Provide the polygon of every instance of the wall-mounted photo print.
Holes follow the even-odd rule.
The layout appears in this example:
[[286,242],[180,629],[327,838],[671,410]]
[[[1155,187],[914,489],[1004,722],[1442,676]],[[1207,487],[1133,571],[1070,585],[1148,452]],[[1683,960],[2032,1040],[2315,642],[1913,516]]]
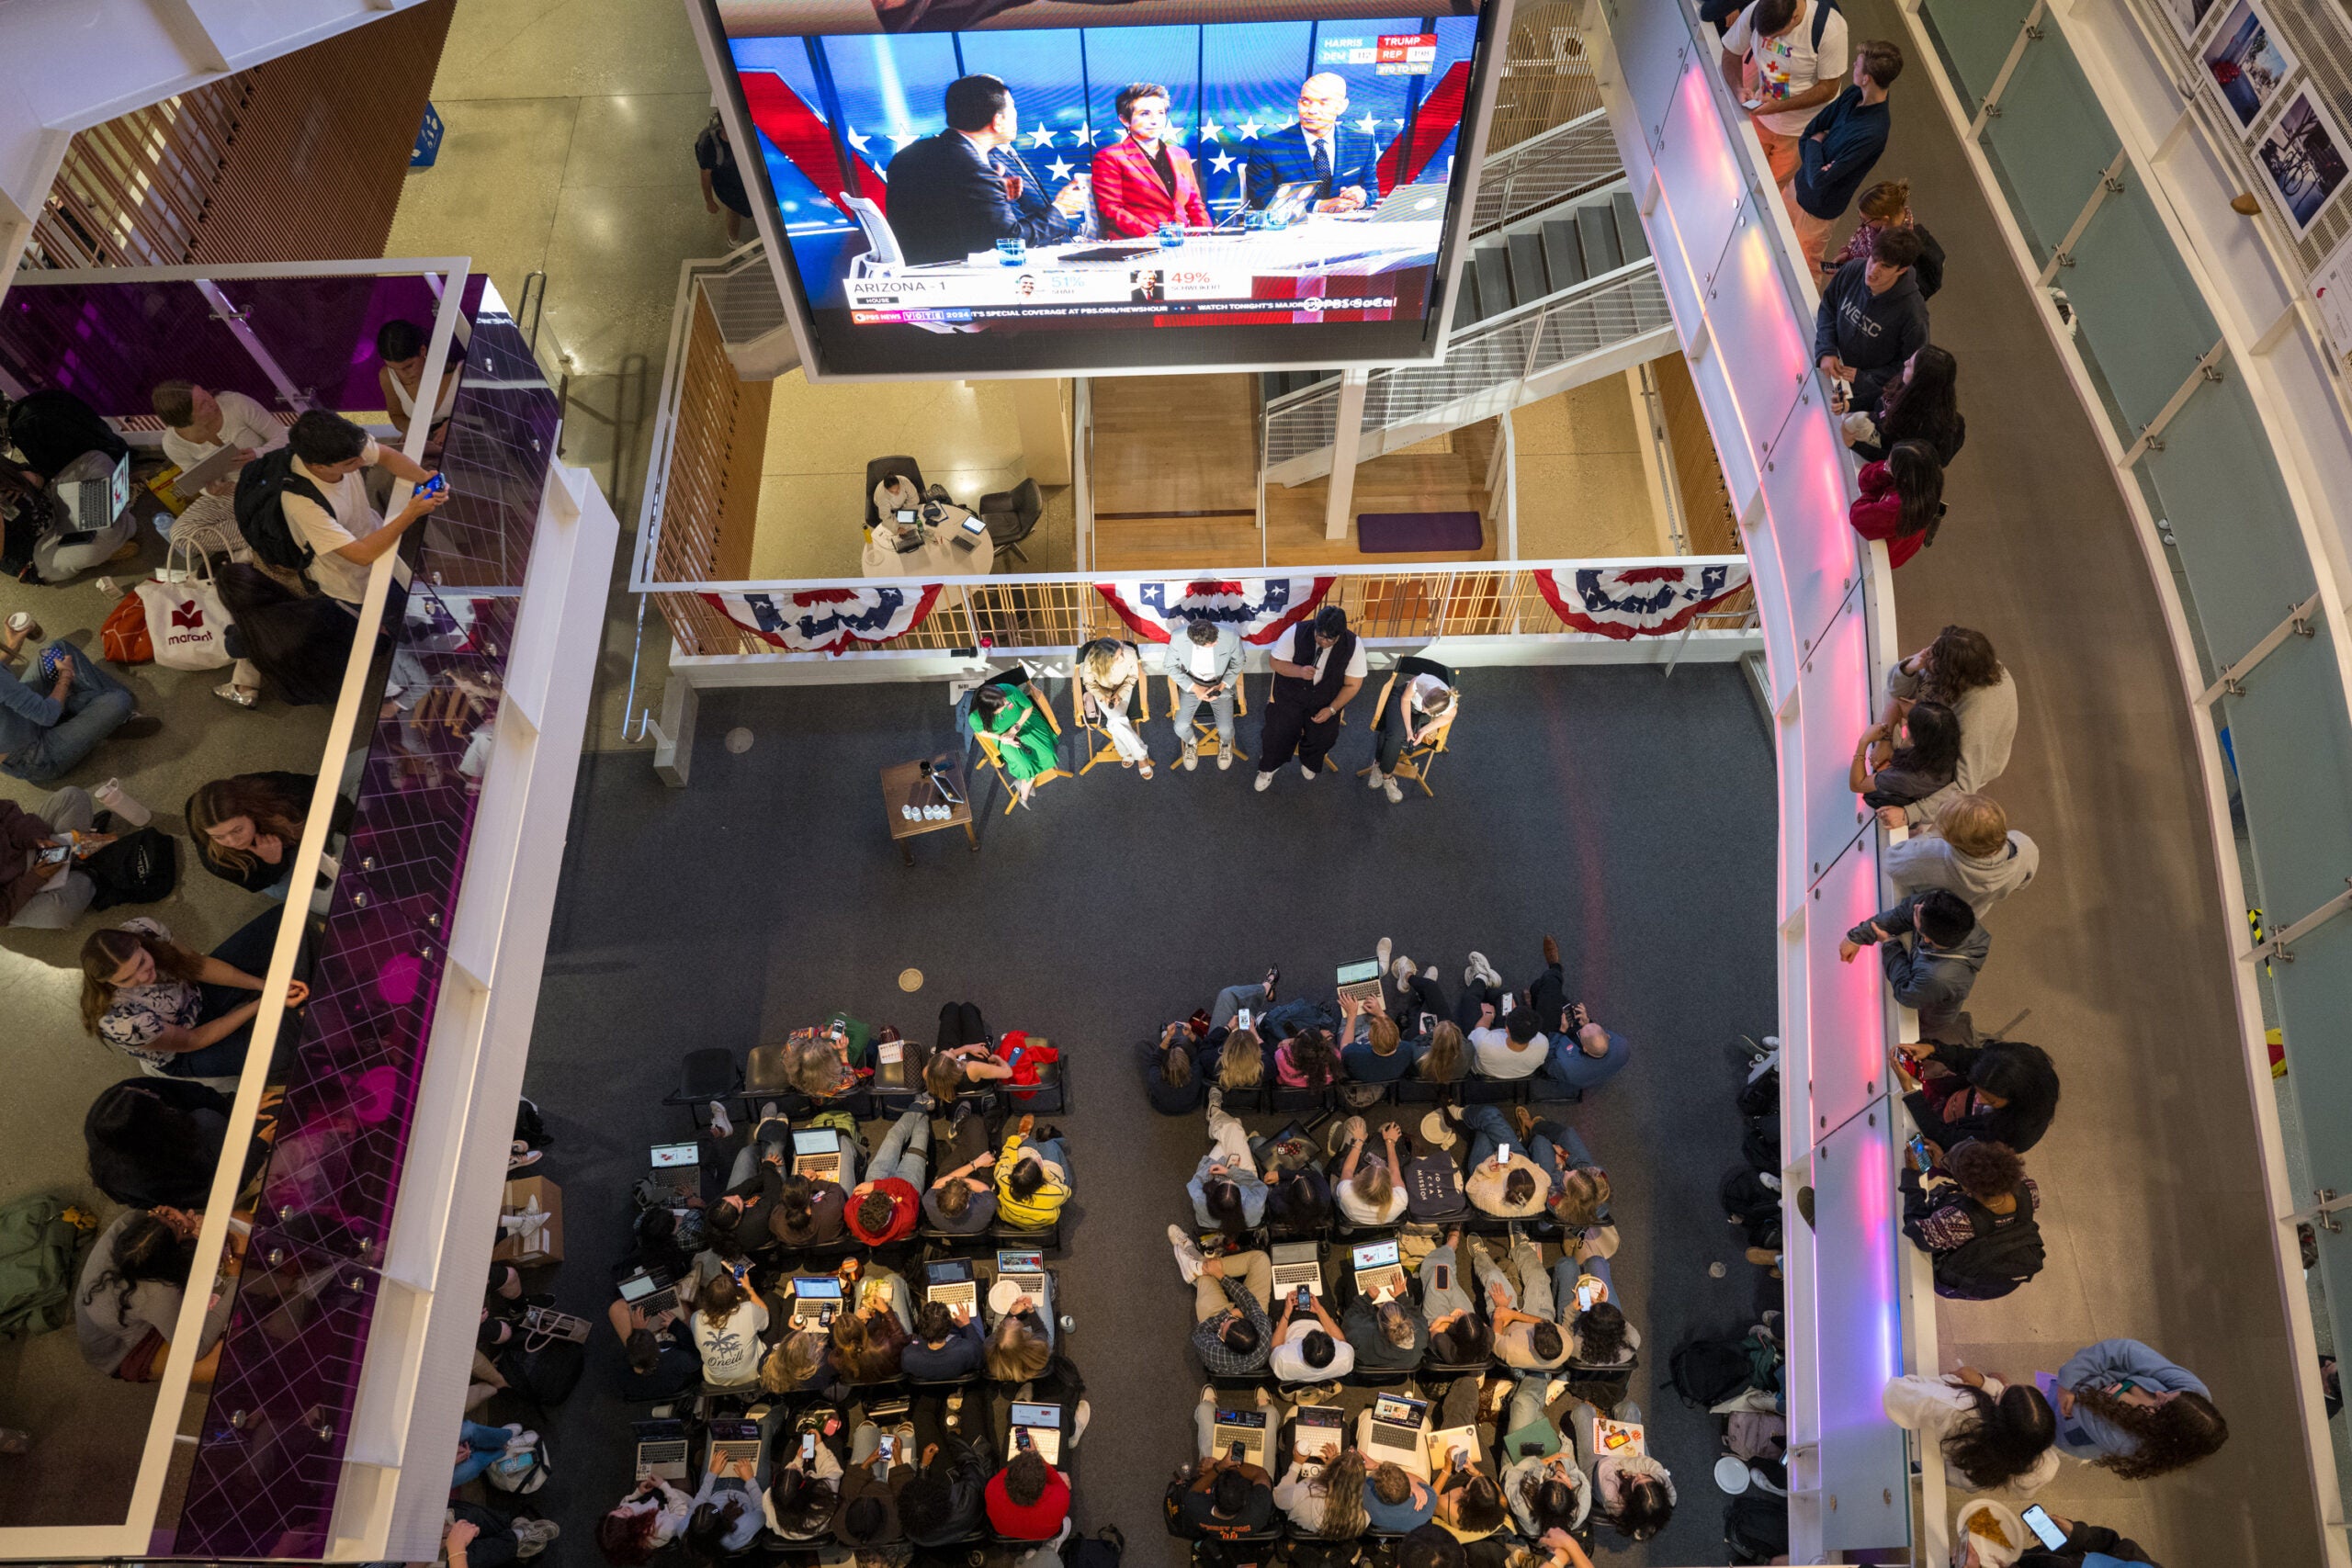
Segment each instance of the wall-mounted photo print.
[[2308,232],[2344,185],[2347,169],[2343,133],[2308,86],[2299,89],[2255,149],[2293,224],[2298,239]]
[[2161,0],[2162,8],[2179,34],[2184,44],[2191,42],[2196,33],[2217,4],[2217,0]]
[[2249,128],[2278,94],[2297,62],[2279,40],[2263,12],[2249,0],[2237,0],[2200,54],[2207,70],[2243,130]]

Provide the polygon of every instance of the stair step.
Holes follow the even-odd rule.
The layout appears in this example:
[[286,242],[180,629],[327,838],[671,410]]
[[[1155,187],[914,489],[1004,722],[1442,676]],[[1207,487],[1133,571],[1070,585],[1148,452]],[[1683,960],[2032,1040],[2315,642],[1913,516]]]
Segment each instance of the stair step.
[[1542,298],[1553,290],[1546,277],[1541,236],[1533,233],[1517,233],[1508,237],[1508,257],[1515,298],[1522,303]]
[[1568,288],[1583,281],[1588,275],[1583,262],[1581,247],[1575,221],[1571,219],[1546,220],[1541,226],[1541,236],[1547,265],[1548,276],[1555,290]]
[[1611,196],[1611,205],[1623,258],[1628,264],[1650,257],[1651,253],[1634,200],[1629,193],[1618,192]]
[[1508,254],[1503,245],[1487,245],[1473,251],[1473,260],[1478,274],[1479,294],[1483,315],[1500,314],[1521,302],[1512,292]]
[[1614,214],[1611,204],[1605,201],[1587,204],[1577,209],[1576,217],[1589,276],[1597,276],[1623,265],[1623,259],[1617,234]]
[[1475,325],[1482,317],[1477,287],[1476,265],[1465,262],[1459,274],[1457,285],[1457,300],[1450,331],[1458,333]]

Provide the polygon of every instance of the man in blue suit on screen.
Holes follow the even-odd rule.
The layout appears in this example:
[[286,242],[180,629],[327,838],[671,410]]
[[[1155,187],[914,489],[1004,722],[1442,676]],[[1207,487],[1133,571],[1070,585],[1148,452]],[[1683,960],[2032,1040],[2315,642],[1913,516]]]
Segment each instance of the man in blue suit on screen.
[[1012,145],[1019,132],[1012,93],[999,77],[975,73],[950,84],[944,94],[945,131],[912,142],[891,158],[886,175],[889,186],[887,217],[909,265],[963,260],[970,254],[990,250],[1001,239],[1019,238],[1031,244],[1048,244],[1071,238],[1089,196],[1083,178],[1071,180],[1048,205],[1041,202]]
[[1368,207],[1377,201],[1379,149],[1372,138],[1343,121],[1349,104],[1347,85],[1337,73],[1324,73],[1308,77],[1298,93],[1296,122],[1253,142],[1245,164],[1248,206],[1262,209],[1283,183],[1314,179],[1319,186],[1314,211],[1346,212]]

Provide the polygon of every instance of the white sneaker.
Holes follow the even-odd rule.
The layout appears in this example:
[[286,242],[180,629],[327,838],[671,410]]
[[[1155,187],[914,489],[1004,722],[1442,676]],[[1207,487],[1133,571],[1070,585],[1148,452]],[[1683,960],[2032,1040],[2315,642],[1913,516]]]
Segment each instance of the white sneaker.
[[1378,789],[1383,785],[1384,776],[1378,768],[1375,766],[1367,773],[1367,779],[1368,788]]
[[1091,1419],[1091,1403],[1081,1397],[1075,1410],[1070,1445],[1074,1450],[1081,1440]]
[[1183,1282],[1188,1285],[1193,1284],[1202,1272],[1204,1260],[1198,1246],[1181,1225],[1171,1224],[1167,1230]]
[[1226,771],[1230,769],[1233,761],[1232,752],[1228,749],[1220,750],[1216,760],[1218,771]]
[[1399,956],[1394,963],[1390,970],[1392,976],[1400,987],[1419,974],[1418,966],[1408,957]]
[[1483,953],[1473,950],[1468,955],[1469,966],[1466,975],[1465,984],[1474,984],[1482,980],[1491,987],[1499,987],[1502,984],[1501,978]]
[[1376,960],[1382,971],[1385,971],[1389,966],[1393,946],[1391,938],[1384,936],[1376,942]]
[[1400,785],[1395,777],[1391,775],[1381,778],[1378,783],[1388,802],[1392,804],[1403,804],[1404,796]]
[[1316,772],[1302,761],[1299,764],[1299,770],[1303,778],[1311,781],[1317,776]]
[[733,1131],[732,1123],[721,1103],[715,1100],[709,1102],[711,1116],[711,1129],[715,1136],[723,1139],[731,1137]]
[[1194,771],[1197,766],[1198,755],[1195,744],[1187,743],[1183,749],[1181,766],[1186,771]]
[[1271,785],[1273,776],[1272,773],[1261,771],[1255,775],[1254,790],[1260,792],[1267,790]]

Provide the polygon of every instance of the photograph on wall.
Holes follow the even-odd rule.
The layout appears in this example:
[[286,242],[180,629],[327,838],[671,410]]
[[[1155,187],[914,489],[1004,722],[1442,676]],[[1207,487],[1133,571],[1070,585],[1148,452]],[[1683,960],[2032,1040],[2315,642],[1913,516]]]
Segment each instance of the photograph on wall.
[[[1226,338],[1234,329],[1392,323],[1419,337],[1443,291],[1437,264],[1463,183],[1456,166],[1481,34],[1476,6],[1457,1],[1417,16],[1377,15],[1331,1],[1251,6],[1244,21],[1228,6],[1103,4],[1029,8],[932,6],[912,27],[886,8],[877,31],[847,31],[854,12],[831,0],[799,8],[718,0],[717,13],[795,277],[830,368],[886,370],[910,354],[962,367],[1041,365],[1044,336],[1180,330]],[[1091,26],[1024,26],[1071,17]]]
[[2243,130],[2249,129],[2277,95],[2295,65],[2294,58],[2280,42],[2264,13],[2252,0],[2237,0],[2200,53],[2209,75]]
[[2255,147],[2256,155],[2273,185],[2299,238],[2306,235],[2343,186],[2347,170],[2345,138],[2308,85],[2299,89]]
[[2184,44],[2192,41],[2195,34],[2213,9],[2218,0],[2161,0],[2162,7],[2180,36]]

